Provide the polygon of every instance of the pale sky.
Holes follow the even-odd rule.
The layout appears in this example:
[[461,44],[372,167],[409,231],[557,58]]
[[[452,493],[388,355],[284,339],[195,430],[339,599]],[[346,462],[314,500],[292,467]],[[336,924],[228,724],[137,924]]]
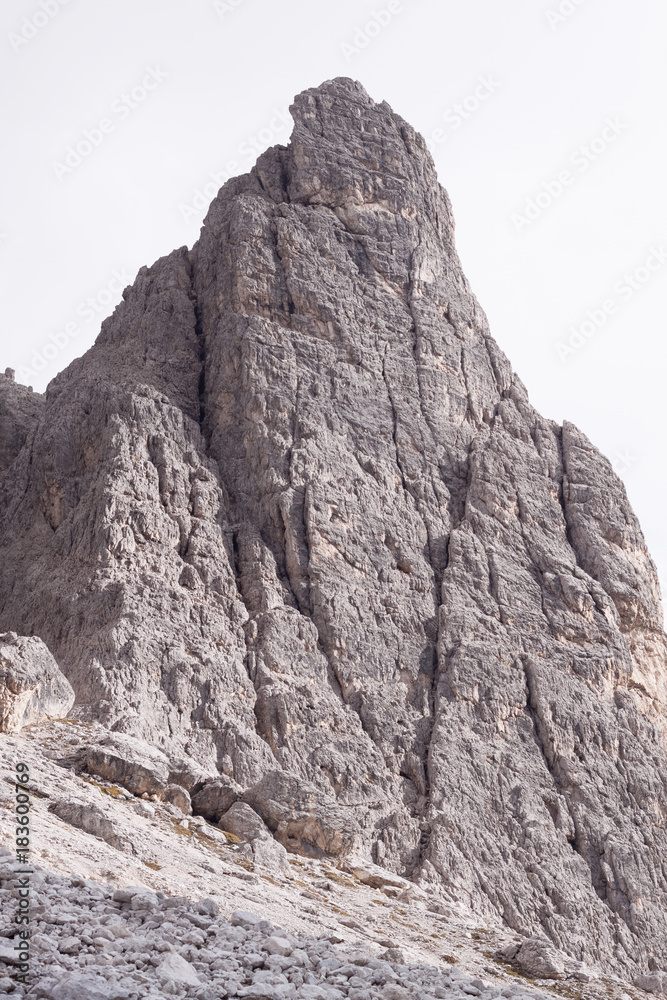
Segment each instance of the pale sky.
[[549,418],[573,420],[610,457],[625,484],[667,587],[666,475],[663,409],[667,272],[666,122],[664,68],[667,63],[667,7],[658,0],[393,0],[323,2],[296,0],[4,0],[0,13],[0,76],[4,146],[0,228],[1,368],[15,367],[18,379],[41,391],[55,374],[88,348],[139,267],[196,239],[207,204],[225,178],[248,170],[261,150],[290,136],[289,105],[295,93],[341,74],[359,79],[375,101],[385,100],[430,141],[440,179],[453,201],[459,253],[469,280],[490,321],[492,332],[529,391],[533,404]]

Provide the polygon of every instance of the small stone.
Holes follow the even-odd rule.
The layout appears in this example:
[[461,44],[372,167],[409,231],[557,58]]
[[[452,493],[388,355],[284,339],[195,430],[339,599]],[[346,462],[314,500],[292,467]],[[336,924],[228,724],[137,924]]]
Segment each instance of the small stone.
[[79,938],[73,936],[62,938],[59,944],[58,949],[60,953],[68,955],[78,954],[81,947],[81,943]]
[[169,982],[176,984],[193,985],[201,985],[201,982],[193,966],[180,955],[174,952],[169,954],[156,968],[156,976],[163,985]]
[[219,907],[215,900],[208,898],[203,898],[197,904],[197,909],[200,914],[206,914],[214,918],[218,916],[219,912]]
[[291,943],[285,938],[274,936],[269,936],[262,944],[262,949],[268,951],[269,954],[276,955],[287,956],[292,953],[293,947]]
[[250,928],[254,927],[260,923],[262,918],[248,911],[237,910],[232,913],[231,920],[232,926],[240,926],[246,928]]
[[150,891],[143,890],[133,895],[130,905],[132,910],[158,910],[160,902],[156,894]]

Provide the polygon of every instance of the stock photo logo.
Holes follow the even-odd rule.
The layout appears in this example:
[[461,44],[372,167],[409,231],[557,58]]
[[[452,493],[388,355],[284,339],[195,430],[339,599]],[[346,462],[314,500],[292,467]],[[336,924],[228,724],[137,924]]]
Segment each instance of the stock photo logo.
[[10,32],[7,37],[10,45],[16,53],[35,38],[43,28],[47,26],[60,12],[61,8],[69,4],[72,0],[40,0],[38,8],[29,16],[24,17],[18,30],[14,32]]
[[246,0],[213,0],[213,7],[220,19],[223,19],[227,14],[232,13],[242,5]]
[[[477,83],[472,92],[468,94],[459,102],[447,108],[442,114],[442,118],[452,131],[458,130],[464,122],[468,120],[501,86],[501,82],[491,74],[479,76]],[[448,139],[448,133],[446,129],[441,127],[433,129],[425,141],[431,152],[435,152],[435,147]]]
[[52,166],[55,175],[59,181],[72,173],[105,141],[106,137],[114,132],[118,124],[127,119],[169,75],[157,66],[147,68],[140,82],[130,90],[122,93],[111,103],[111,112],[115,119],[107,117],[100,119],[95,127],[83,130],[81,138],[74,144],[67,147],[61,161],[53,161]]
[[354,35],[350,41],[340,43],[340,48],[348,63],[357,55],[366,49],[391,23],[396,15],[404,12],[402,0],[389,0],[386,7],[381,9],[372,11],[370,19],[360,26],[356,26]]
[[77,319],[67,323],[59,330],[49,335],[48,340],[39,349],[33,348],[29,365],[20,365],[17,371],[17,379],[24,384],[30,384],[30,380],[37,377],[48,368],[61,352],[67,348],[71,341],[78,337],[87,324],[105,317],[113,303],[117,303],[124,289],[134,279],[132,274],[123,269],[113,271],[107,283],[95,293],[78,303],[75,310]]
[[568,161],[577,171],[567,168],[560,170],[556,176],[542,182],[541,189],[534,197],[527,200],[522,213],[512,213],[511,220],[517,233],[521,232],[535,221],[562,196],[569,187],[616,142],[620,135],[626,131],[629,126],[616,117],[606,119],[601,132],[586,143],[581,145],[570,154]]
[[555,348],[561,361],[566,361],[584,346],[587,341],[594,337],[610,318],[618,312],[620,308],[632,299],[667,261],[667,249],[663,247],[651,247],[643,263],[630,272],[626,272],[613,286],[614,295],[606,298],[596,307],[586,311],[584,320],[578,325],[571,325],[568,331],[570,335],[567,342],[560,341],[555,344]]
[[552,30],[556,29],[559,25],[565,22],[584,4],[585,0],[561,0],[557,7],[550,9],[546,12],[546,20]]
[[222,169],[210,171],[207,180],[201,185],[194,189],[189,203],[181,203],[178,208],[185,222],[200,218],[202,211],[206,210],[222,186],[232,177],[237,175],[250,167],[261,153],[270,145],[286,134],[293,124],[292,118],[287,108],[275,109],[264,127],[249,135],[238,145],[236,153],[239,158],[229,160]]

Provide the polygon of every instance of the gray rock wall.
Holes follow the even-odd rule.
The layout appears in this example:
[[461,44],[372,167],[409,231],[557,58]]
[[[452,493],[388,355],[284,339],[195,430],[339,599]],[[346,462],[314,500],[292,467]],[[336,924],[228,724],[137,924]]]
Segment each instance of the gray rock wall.
[[363,848],[379,863],[466,900],[525,935],[547,937],[570,957],[633,973],[667,966],[665,647],[656,572],[621,483],[607,461],[577,429],[541,418],[494,340],[455,255],[451,207],[421,137],[385,104],[375,105],[358,84],[340,78],[296,97],[291,144],[266,151],[250,174],[228,182],[211,205],[199,242],[144,268],[90,351],[50,383],[28,462],[23,448],[4,478],[1,537],[8,554],[0,584],[1,627],[43,636],[75,688],[79,713],[216,768],[246,790],[278,767],[336,798]]

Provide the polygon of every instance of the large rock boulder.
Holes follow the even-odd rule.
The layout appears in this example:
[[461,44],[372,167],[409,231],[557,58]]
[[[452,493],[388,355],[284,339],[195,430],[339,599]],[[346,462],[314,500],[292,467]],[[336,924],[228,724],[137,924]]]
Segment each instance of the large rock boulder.
[[271,838],[271,834],[266,825],[261,818],[250,806],[243,802],[235,802],[224,814],[220,819],[218,825],[223,831],[231,833],[243,841],[251,842],[257,839],[266,839]]
[[249,804],[288,849],[294,852],[317,857],[346,854],[353,848],[358,827],[353,815],[338,805],[333,795],[327,796],[321,789],[291,773],[275,770],[268,773],[255,785],[243,794],[243,801]]
[[62,717],[67,715],[75,700],[74,691],[44,642],[36,636],[25,637],[9,632],[0,635],[0,733],[18,733],[23,726],[36,723],[45,718]]
[[103,739],[101,743],[87,748],[86,763],[88,772],[100,776],[121,786],[136,795],[160,795],[169,784],[170,762],[166,755],[145,741],[122,734],[113,733]]
[[261,818],[250,806],[243,802],[236,801],[221,818],[218,825],[223,830],[234,835],[241,841],[249,845],[252,852],[252,860],[258,864],[282,872],[288,870],[289,864],[286,850],[284,846],[273,839],[271,833]]
[[214,775],[210,770],[203,767],[200,762],[191,757],[170,757],[170,765],[168,778],[169,782],[183,787],[191,795],[195,794],[205,783],[214,779]]
[[659,970],[651,972],[645,973],[638,976],[634,979],[634,985],[647,992],[651,992],[660,996],[667,996],[667,971]]
[[220,818],[242,794],[243,790],[232,778],[223,775],[215,779],[206,782],[192,797],[192,808],[194,814],[203,816],[211,822],[217,822]]
[[536,978],[562,978],[565,972],[565,956],[557,950],[549,939],[534,937],[528,939],[521,944],[515,955],[515,960],[521,969],[529,975]]
[[57,800],[49,806],[49,810],[65,822],[107,842],[111,846],[126,853],[134,853],[132,828],[128,825],[122,824],[104,808],[86,800],[63,799]]

